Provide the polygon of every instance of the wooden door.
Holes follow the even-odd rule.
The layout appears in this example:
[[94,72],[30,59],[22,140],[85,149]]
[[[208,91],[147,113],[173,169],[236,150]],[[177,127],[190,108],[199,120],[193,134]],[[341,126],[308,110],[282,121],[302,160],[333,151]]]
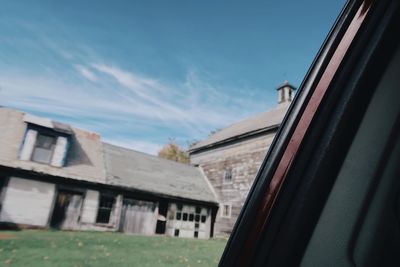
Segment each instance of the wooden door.
[[61,227],[61,229],[66,229],[70,230],[79,228],[78,227],[78,222],[81,211],[82,204],[83,200],[82,195],[76,194],[72,195],[72,193],[69,198],[69,202],[68,206],[66,210],[66,215]]
[[81,210],[83,199],[82,195],[78,193],[60,191],[58,194],[55,205],[51,222],[51,226],[54,228],[69,230],[78,229],[79,223],[79,217],[81,213]]
[[157,203],[145,201],[141,201],[132,199],[124,199],[123,204],[120,227],[120,231],[127,233],[133,233],[138,234],[151,235],[155,233],[158,212]]

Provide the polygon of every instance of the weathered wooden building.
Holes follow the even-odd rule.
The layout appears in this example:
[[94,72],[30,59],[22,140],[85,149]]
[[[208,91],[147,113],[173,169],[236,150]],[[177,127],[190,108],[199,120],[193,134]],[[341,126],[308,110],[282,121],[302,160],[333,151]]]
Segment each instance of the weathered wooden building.
[[214,226],[218,205],[215,192],[200,168],[173,162],[132,150],[108,144],[102,142],[99,135],[44,118],[34,116],[8,108],[0,108],[0,223],[2,227],[34,227],[79,230],[117,231],[141,234],[160,234],[183,237],[208,238],[213,236]]
[[278,96],[278,104],[276,108],[233,124],[213,134],[207,139],[196,144],[189,149],[190,157],[190,161],[192,165],[201,167],[216,191],[220,205],[215,227],[216,234],[228,234],[231,232],[242,207],[259,168],[274,137],[294,96],[295,87],[286,82],[277,88]]

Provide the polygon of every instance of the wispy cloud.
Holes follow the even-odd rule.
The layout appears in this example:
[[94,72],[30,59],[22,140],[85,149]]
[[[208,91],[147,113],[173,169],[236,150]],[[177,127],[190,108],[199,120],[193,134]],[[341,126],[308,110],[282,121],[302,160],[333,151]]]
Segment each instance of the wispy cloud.
[[153,79],[142,77],[132,72],[125,71],[118,67],[104,64],[92,64],[92,67],[101,72],[109,75],[116,79],[121,85],[131,89],[140,94],[143,94],[143,89],[150,88],[159,90],[163,88],[163,87],[160,83]]
[[[174,138],[182,145],[186,145],[186,141],[205,138],[211,130],[225,126],[265,107],[262,99],[250,98],[245,91],[240,95],[238,88],[228,88],[213,78],[201,68],[192,67],[174,77],[158,76],[150,68],[145,71],[141,68],[139,59],[137,67],[117,53],[84,37],[86,24],[78,31],[76,26],[59,20],[58,16],[48,16],[45,23],[37,23],[25,16],[14,17],[10,20],[2,16],[0,20],[6,34],[1,37],[0,46],[3,52],[0,56],[0,105],[8,106],[69,123],[77,127],[97,132],[108,142],[155,154],[169,138]],[[92,25],[90,32],[103,34],[104,30]],[[171,67],[183,67],[179,62]],[[152,67],[158,66],[156,61]]]
[[[41,115],[48,116],[70,123],[78,127],[100,133],[108,142],[125,146],[137,150],[155,154],[170,137],[175,137],[179,140],[185,140],[200,139],[206,136],[209,131],[226,125],[245,115],[244,110],[251,110],[250,106],[236,101],[223,93],[216,87],[204,81],[193,71],[188,71],[185,81],[171,84],[137,74],[113,65],[104,63],[99,64],[87,63],[89,64],[71,65],[76,71],[78,77],[69,76],[64,78],[28,73],[1,72],[0,77],[0,104],[21,109]],[[79,75],[83,78],[95,83],[79,83]],[[237,105],[235,109],[226,104],[230,102]]]
[[98,80],[97,76],[88,68],[84,66],[80,65],[75,65],[75,69],[84,77],[90,81],[95,82]]
[[[88,46],[78,43],[58,42],[47,36],[43,29],[37,29],[24,22],[20,28],[36,38],[35,42],[27,40],[24,44],[29,45],[29,49],[33,54],[44,55],[51,52],[52,57],[37,64],[43,68],[39,69],[17,65],[11,66],[0,63],[0,105],[12,107],[66,122],[78,127],[100,133],[107,142],[123,145],[138,150],[155,154],[170,137],[175,138],[185,146],[187,140],[200,139],[205,138],[210,131],[224,126],[257,111],[256,106],[263,106],[260,99],[257,105],[246,97],[233,96],[229,93],[232,88],[228,89],[208,78],[206,73],[200,72],[193,68],[187,70],[184,80],[167,80],[162,77],[156,77],[126,68],[100,55]],[[17,46],[21,40],[10,38],[8,47]],[[69,40],[67,30],[60,27],[65,34],[65,40]]]

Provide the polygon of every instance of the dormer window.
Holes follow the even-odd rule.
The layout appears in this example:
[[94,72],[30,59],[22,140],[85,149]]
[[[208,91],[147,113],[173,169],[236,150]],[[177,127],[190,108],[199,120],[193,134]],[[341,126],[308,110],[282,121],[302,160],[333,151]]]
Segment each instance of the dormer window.
[[65,164],[69,140],[73,130],[67,125],[54,122],[50,120],[37,117],[30,115],[26,115],[24,119],[27,124],[27,128],[25,136],[22,143],[20,154],[20,159],[30,161],[51,165],[57,167],[63,167]]
[[39,133],[37,136],[36,143],[34,147],[31,160],[37,162],[41,163],[50,164],[56,145],[56,137]]

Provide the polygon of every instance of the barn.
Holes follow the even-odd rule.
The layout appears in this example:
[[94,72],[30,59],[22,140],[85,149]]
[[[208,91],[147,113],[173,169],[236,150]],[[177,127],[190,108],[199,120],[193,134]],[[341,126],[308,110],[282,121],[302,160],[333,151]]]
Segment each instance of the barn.
[[273,140],[295,94],[296,88],[286,81],[277,88],[278,101],[278,105],[272,109],[237,122],[222,129],[212,134],[208,138],[197,143],[190,148],[190,161],[192,165],[201,167],[217,193],[220,204],[220,208],[216,219],[215,230],[216,234],[222,236],[230,234],[238,217],[259,169]]
[[72,127],[66,124],[39,117],[12,109],[0,107],[0,227],[5,228],[50,228],[64,230],[118,231],[126,233],[147,235],[160,234],[179,237],[206,238],[213,237],[215,220],[218,208],[217,198],[213,188],[200,168],[165,160],[154,156],[103,142],[98,134]]

